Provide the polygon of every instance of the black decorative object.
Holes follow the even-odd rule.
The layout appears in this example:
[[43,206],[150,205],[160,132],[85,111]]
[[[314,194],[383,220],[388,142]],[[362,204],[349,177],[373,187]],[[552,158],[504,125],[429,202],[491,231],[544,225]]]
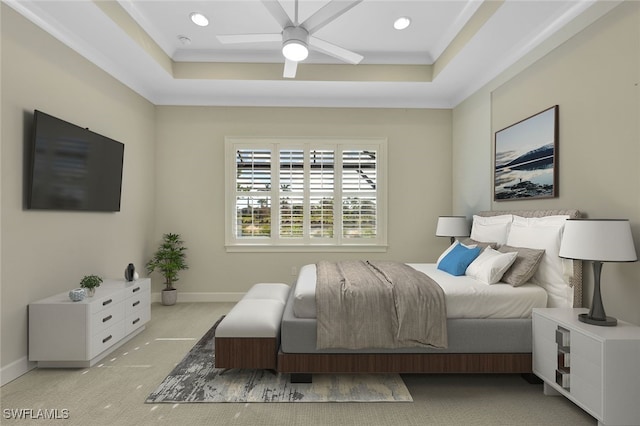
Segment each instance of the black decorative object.
[[134,280],[135,268],[134,264],[131,263],[130,262],[125,270],[125,277],[126,281],[130,282]]

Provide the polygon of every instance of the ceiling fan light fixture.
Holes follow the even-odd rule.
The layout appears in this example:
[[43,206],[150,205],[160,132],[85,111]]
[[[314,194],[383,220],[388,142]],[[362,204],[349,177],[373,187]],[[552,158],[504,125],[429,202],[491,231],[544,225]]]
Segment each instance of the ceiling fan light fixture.
[[308,48],[305,43],[299,40],[290,40],[283,43],[282,52],[285,58],[292,61],[299,62],[305,60],[308,56]]
[[305,28],[301,27],[289,26],[284,29],[282,34],[283,38],[282,52],[285,58],[291,61],[300,62],[307,58],[309,52],[308,47],[309,33]]
[[395,20],[393,25],[396,30],[403,30],[410,26],[412,20],[408,17],[400,17]]
[[193,23],[197,25],[202,27],[206,27],[209,23],[209,21],[207,17],[202,14],[198,12],[194,12],[190,14],[190,18]]

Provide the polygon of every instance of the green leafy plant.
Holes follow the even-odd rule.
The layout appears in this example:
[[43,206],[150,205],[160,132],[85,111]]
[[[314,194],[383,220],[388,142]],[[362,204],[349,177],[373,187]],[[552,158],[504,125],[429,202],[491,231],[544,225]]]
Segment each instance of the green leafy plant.
[[163,235],[163,239],[159,247],[151,259],[146,265],[147,272],[150,274],[157,269],[165,277],[165,290],[174,290],[173,284],[178,280],[178,273],[189,268],[186,262],[186,248],[179,234],[168,233]]
[[94,275],[87,275],[82,278],[80,282],[80,287],[90,289],[94,289],[100,286],[103,281],[103,280],[100,276]]

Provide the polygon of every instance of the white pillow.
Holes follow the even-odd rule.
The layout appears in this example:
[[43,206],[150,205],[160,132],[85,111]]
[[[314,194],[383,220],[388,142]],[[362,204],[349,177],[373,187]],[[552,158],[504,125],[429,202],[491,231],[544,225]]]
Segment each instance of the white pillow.
[[565,280],[563,270],[564,260],[558,256],[564,225],[569,216],[559,215],[536,218],[525,218],[518,216],[514,216],[506,245],[517,247],[523,247],[537,249],[544,249],[545,251],[539,266],[533,277],[533,281],[548,292],[548,307],[572,307],[571,289]]
[[455,240],[454,243],[449,246],[439,257],[435,265],[439,265],[442,260],[453,248],[459,244],[461,244],[465,247],[468,248],[475,248],[478,246],[474,244],[471,245],[459,243],[461,242],[459,240]]
[[494,284],[500,281],[500,280],[509,267],[513,264],[517,256],[517,252],[503,253],[499,252],[488,246],[468,267],[464,274],[486,284]]
[[487,217],[474,215],[470,238],[477,241],[484,242],[492,242],[501,245],[506,243],[508,232],[514,216],[510,214]]

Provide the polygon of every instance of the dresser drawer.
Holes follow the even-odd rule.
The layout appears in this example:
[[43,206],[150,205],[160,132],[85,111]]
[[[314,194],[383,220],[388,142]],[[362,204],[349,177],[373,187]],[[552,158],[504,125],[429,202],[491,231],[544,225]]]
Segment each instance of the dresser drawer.
[[90,337],[90,358],[93,358],[119,341],[125,336],[125,321],[121,321],[114,324],[110,327],[97,333]]
[[112,305],[110,304],[108,308],[102,310],[92,315],[90,321],[91,321],[90,332],[92,335],[108,328],[116,323],[124,320],[125,316],[125,306],[123,302]]
[[131,315],[127,315],[125,322],[125,335],[129,334],[148,322],[150,319],[150,309],[139,309]]
[[100,288],[98,288],[94,297],[89,306],[90,308],[90,314],[92,315],[102,311],[108,309],[124,300],[126,293],[121,291],[115,292],[110,292],[104,296],[100,296]]
[[136,295],[125,300],[124,304],[125,308],[125,314],[127,317],[142,309],[150,309],[150,294],[147,292],[136,294]]
[[150,294],[150,286],[148,280],[144,280],[142,281],[136,281],[131,284],[127,284],[126,290],[124,294],[126,298],[133,297],[138,297],[142,294]]

